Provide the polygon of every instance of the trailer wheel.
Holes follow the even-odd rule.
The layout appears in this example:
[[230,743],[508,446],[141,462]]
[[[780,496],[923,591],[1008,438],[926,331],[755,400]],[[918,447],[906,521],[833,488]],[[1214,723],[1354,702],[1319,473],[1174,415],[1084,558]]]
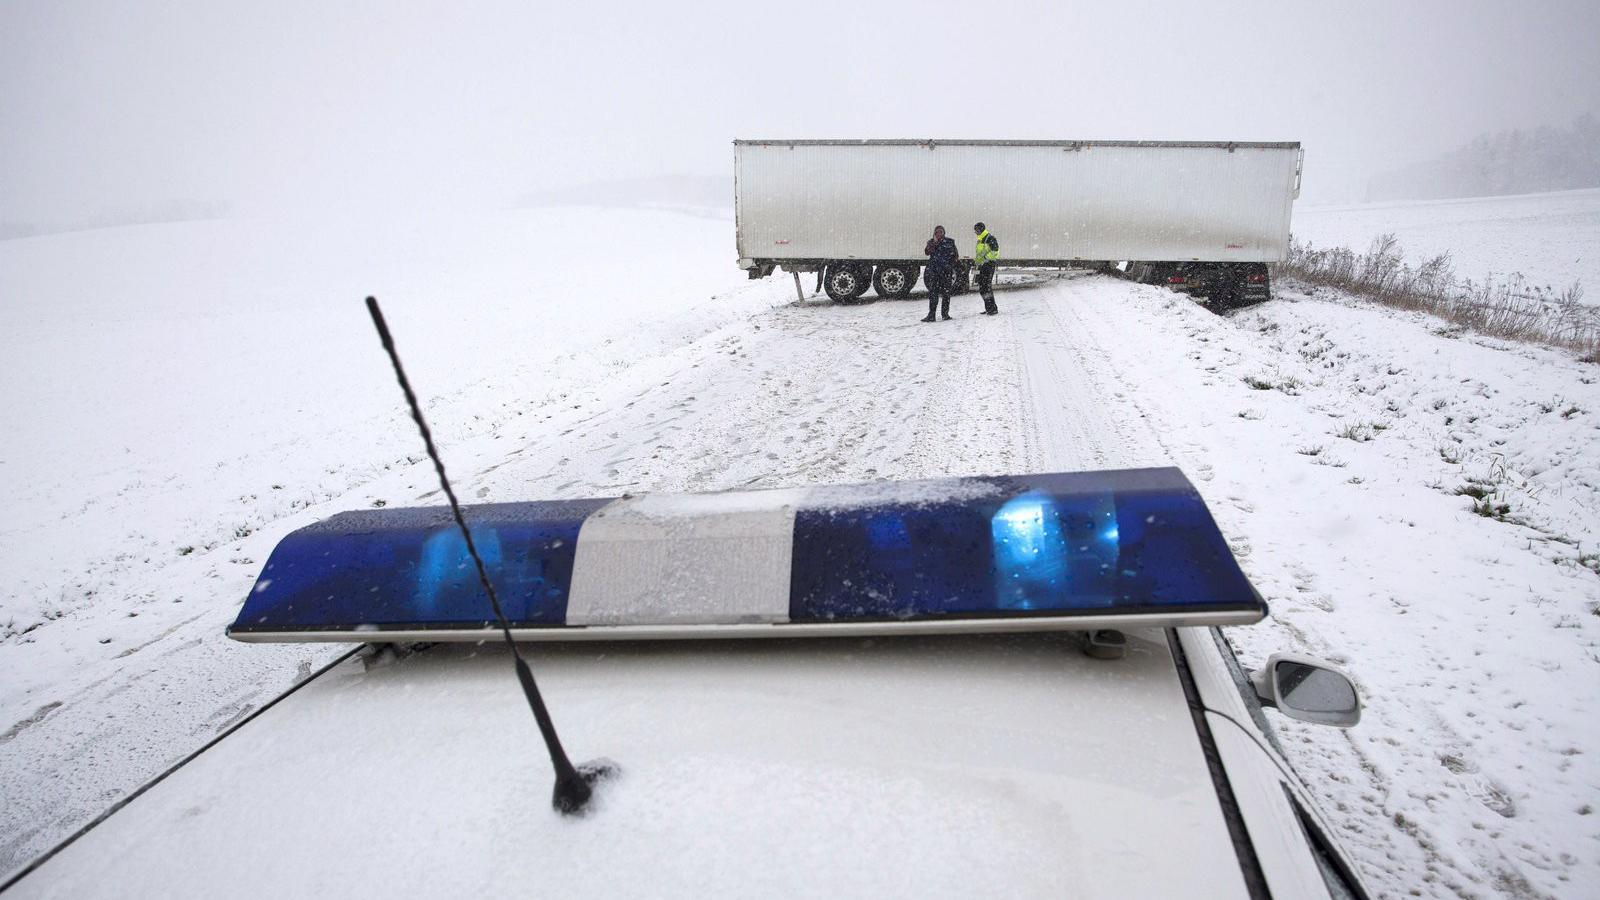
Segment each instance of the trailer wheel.
[[878,266],[872,277],[873,288],[880,297],[892,299],[900,299],[909,295],[915,284],[917,275],[915,266],[892,265],[894,266]]
[[1224,310],[1238,308],[1249,305],[1248,279],[1254,267],[1247,264],[1234,264],[1221,267],[1220,277],[1212,300]]
[[1218,312],[1227,311],[1241,305],[1239,301],[1240,292],[1231,272],[1221,278],[1219,282],[1213,289],[1208,299],[1211,307]]
[[868,281],[859,265],[851,263],[832,263],[827,266],[824,276],[824,287],[828,296],[836,302],[844,304],[854,303],[866,291]]
[[860,263],[856,265],[858,282],[861,284],[861,290],[858,296],[857,302],[871,302],[865,299],[867,290],[872,286],[874,270],[872,265],[867,263]]

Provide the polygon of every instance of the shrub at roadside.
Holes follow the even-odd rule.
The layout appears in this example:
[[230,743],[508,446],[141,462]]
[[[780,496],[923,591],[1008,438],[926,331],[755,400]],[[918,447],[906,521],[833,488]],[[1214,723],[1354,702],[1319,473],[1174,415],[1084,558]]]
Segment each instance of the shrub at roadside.
[[1277,274],[1312,284],[1329,286],[1396,308],[1428,312],[1454,324],[1488,336],[1551,345],[1576,351],[1588,361],[1600,361],[1600,308],[1582,303],[1583,289],[1577,281],[1563,291],[1530,285],[1520,274],[1477,282],[1456,277],[1449,254],[1440,254],[1416,266],[1408,265],[1393,233],[1375,238],[1365,255],[1346,248],[1319,249],[1292,239],[1288,260],[1277,266]]

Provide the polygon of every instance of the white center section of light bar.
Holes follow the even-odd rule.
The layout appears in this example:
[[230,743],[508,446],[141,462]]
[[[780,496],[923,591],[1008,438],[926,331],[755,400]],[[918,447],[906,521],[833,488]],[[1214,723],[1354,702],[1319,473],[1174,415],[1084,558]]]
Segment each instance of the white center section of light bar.
[[806,493],[798,489],[703,495],[660,495],[618,500],[589,515],[580,529],[566,616],[567,625],[623,625],[780,623],[788,621],[795,507]]

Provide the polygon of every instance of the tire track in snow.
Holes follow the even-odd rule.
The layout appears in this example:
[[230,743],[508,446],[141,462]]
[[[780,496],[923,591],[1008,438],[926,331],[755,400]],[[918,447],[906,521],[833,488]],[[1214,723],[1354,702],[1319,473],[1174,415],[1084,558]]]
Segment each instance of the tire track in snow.
[[1086,326],[1078,310],[1090,303],[1097,278],[1081,275],[1065,278],[1042,291],[1036,302],[1016,305],[1025,327],[1019,328],[1017,351],[1024,374],[1023,392],[1029,409],[1029,422],[1024,429],[1030,444],[1028,463],[1035,470],[1063,471],[1169,465],[1169,454],[1137,405],[1116,388],[1121,384],[1100,341],[1103,337]]

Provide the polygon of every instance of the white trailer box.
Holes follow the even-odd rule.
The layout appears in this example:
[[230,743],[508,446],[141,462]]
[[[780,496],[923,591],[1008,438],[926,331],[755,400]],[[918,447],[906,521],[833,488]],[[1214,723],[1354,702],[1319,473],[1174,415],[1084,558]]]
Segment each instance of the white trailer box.
[[1298,194],[1302,153],[1298,142],[1268,143],[1092,141],[744,140],[735,141],[737,246],[741,266],[764,275],[775,265],[793,268],[857,261],[873,264],[921,263],[923,247],[934,226],[943,224],[967,256],[971,254],[972,224],[982,220],[1000,238],[1003,265],[1060,265],[1084,260],[1274,262],[1286,258],[1292,201]]

